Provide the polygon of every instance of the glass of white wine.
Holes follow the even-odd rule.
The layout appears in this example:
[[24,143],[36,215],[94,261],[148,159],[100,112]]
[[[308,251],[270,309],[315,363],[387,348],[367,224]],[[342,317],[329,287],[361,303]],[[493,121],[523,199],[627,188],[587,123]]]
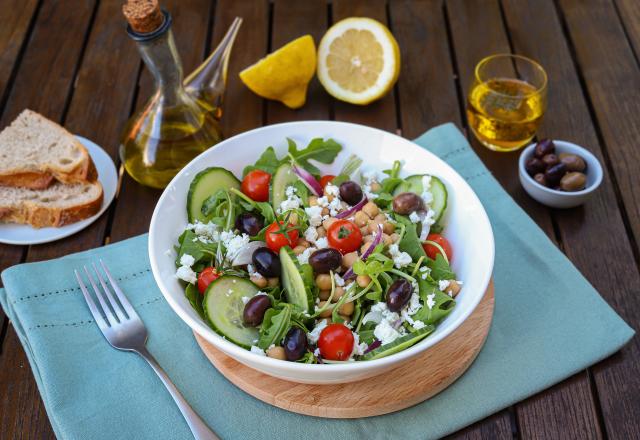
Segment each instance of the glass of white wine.
[[547,106],[547,75],[543,68],[535,61],[520,55],[504,54],[496,54],[483,59],[476,65],[473,83],[469,91],[467,103],[467,116],[470,127],[479,141],[491,150],[505,152],[517,150],[530,142],[535,135]]

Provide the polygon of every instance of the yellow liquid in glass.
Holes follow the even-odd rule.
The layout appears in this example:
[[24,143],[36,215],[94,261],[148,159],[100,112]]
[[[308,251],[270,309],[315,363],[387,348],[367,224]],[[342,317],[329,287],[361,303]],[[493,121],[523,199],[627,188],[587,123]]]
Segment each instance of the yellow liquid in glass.
[[513,151],[529,143],[533,138],[541,122],[546,105],[543,95],[537,92],[536,88],[526,82],[515,79],[503,78],[497,78],[481,83],[475,83],[469,94],[467,105],[467,115],[470,126],[476,136],[484,145],[493,150],[500,151]]
[[213,116],[220,111],[211,112],[184,106],[179,106],[171,108],[161,107],[159,111],[153,108],[147,113],[143,112],[130,120],[121,144],[121,154],[126,171],[139,183],[156,188],[164,188],[177,173],[196,156],[221,141],[222,137],[218,120]]

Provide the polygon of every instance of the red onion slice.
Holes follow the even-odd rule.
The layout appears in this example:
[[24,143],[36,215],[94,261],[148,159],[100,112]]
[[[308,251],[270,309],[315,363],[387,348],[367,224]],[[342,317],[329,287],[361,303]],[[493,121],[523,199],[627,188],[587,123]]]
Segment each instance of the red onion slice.
[[365,354],[381,346],[381,341],[376,339],[370,344],[364,352],[364,354]]
[[342,219],[350,216],[359,210],[361,210],[364,205],[368,202],[368,200],[365,195],[362,200],[352,207],[347,210],[344,211],[339,213],[335,216],[335,218]]
[[[381,224],[378,224],[378,231],[376,235],[367,250],[363,253],[361,257],[362,261],[366,261],[368,257],[374,250],[376,246],[380,243],[382,239],[383,229]],[[351,278],[355,275],[351,267],[343,276],[343,279],[347,279]]]
[[305,185],[314,195],[319,196],[323,195],[323,189],[319,182],[307,171],[303,168],[297,166],[293,163],[292,168],[294,172],[301,180]]

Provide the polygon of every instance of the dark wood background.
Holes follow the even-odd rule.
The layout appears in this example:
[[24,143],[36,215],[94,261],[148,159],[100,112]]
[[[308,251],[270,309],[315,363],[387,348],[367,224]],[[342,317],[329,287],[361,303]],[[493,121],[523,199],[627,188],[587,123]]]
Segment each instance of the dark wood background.
[[[627,322],[637,330],[640,322],[640,282],[638,241],[640,237],[640,198],[638,166],[640,159],[640,2],[636,0],[425,0],[313,1],[163,0],[163,4],[174,15],[174,31],[185,69],[189,73],[220,39],[236,15],[245,20],[232,53],[224,112],[224,128],[226,137],[265,124],[304,119],[331,119],[361,123],[413,138],[435,125],[451,120],[465,130],[464,101],[475,64],[486,55],[499,52],[514,52],[535,58],[549,71],[549,108],[539,136],[571,140],[590,149],[604,164],[606,178],[594,198],[583,207],[565,211],[548,209],[527,197],[517,180],[517,154],[493,154],[473,141],[477,152],[505,188],[548,234]],[[148,99],[154,84],[125,32],[120,7],[124,0],[0,0],[0,127],[4,127],[27,106],[100,144],[118,164],[118,136],[127,118]],[[309,33],[318,41],[330,24],[348,16],[370,16],[388,25],[398,40],[402,55],[402,71],[394,92],[369,107],[356,107],[332,100],[314,78],[305,107],[294,112],[275,102],[265,102],[239,83],[238,71],[295,37]],[[500,412],[452,436],[456,438],[482,438],[627,439],[640,438],[640,343],[637,337],[618,354],[533,397]],[[27,247],[0,245],[0,270],[17,263],[49,259],[145,233],[159,192],[138,185],[125,174],[117,198],[105,215],[81,233],[54,243]],[[0,439],[41,439],[54,437],[24,353],[11,324],[0,311]]]

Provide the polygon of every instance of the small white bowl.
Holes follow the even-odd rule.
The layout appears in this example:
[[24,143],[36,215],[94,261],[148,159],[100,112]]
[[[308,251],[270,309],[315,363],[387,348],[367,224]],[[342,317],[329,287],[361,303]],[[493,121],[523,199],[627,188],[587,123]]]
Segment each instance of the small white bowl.
[[568,153],[575,154],[583,158],[587,166],[585,173],[587,178],[587,183],[583,190],[572,192],[561,191],[552,189],[539,184],[526,172],[525,163],[533,155],[536,143],[531,144],[524,149],[521,154],[519,160],[519,175],[520,181],[525,190],[532,198],[545,205],[554,208],[571,208],[584,204],[591,196],[601,183],[603,178],[603,169],[596,157],[590,152],[584,148],[569,142],[558,140],[553,140],[556,150],[555,154]]
[[[468,318],[485,294],[493,271],[494,255],[494,238],[488,217],[479,199],[465,180],[447,164],[432,153],[405,139],[381,130],[354,124],[329,121],[305,121],[266,126],[237,135],[204,152],[183,168],[165,189],[157,204],[150,224],[149,241],[149,257],[154,278],[168,303],[185,323],[215,347],[237,361],[266,374],[294,382],[324,384],[344,383],[367,378],[388,371],[426,351],[447,337]],[[323,174],[338,174],[346,159],[352,154],[360,155],[366,165],[381,170],[388,168],[394,159],[404,159],[403,175],[430,173],[436,175],[446,184],[448,192],[447,209],[445,216],[445,233],[455,252],[452,267],[459,279],[464,281],[464,286],[456,298],[457,306],[437,327],[433,334],[411,347],[399,352],[377,360],[336,364],[304,364],[279,360],[255,354],[228,341],[213,331],[191,306],[184,293],[184,287],[175,276],[175,256],[174,245],[187,224],[186,207],[187,192],[194,175],[208,166],[223,166],[240,177],[244,166],[255,162],[267,146],[273,146],[280,158],[287,153],[287,138],[292,138],[303,148],[312,138],[332,138],[342,144],[343,150],[332,165],[320,165]]]

